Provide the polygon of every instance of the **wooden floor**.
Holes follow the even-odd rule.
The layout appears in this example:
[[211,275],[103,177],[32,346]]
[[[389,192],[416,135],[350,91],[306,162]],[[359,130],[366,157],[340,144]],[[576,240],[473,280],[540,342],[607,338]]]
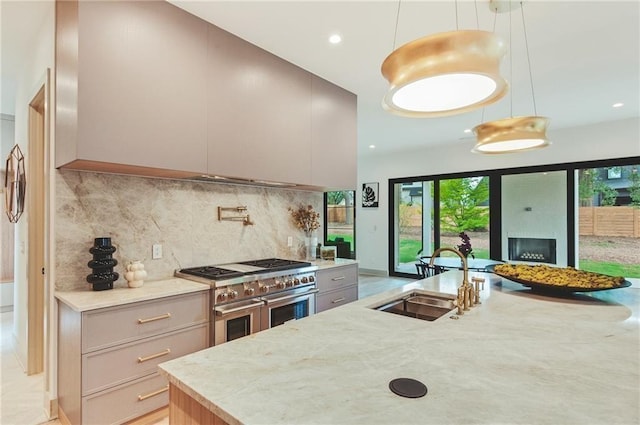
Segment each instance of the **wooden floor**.
[[[41,424],[64,425],[56,419],[49,421],[45,415],[43,398],[44,390],[44,378],[43,374],[28,376],[24,374],[13,351],[12,334],[13,312],[0,313],[1,323],[1,337],[0,356],[1,374],[0,397],[1,401],[0,416],[0,425],[37,425]],[[359,299],[361,299],[414,281],[410,279],[359,275]],[[143,425],[169,425],[168,416],[156,417],[151,418]]]

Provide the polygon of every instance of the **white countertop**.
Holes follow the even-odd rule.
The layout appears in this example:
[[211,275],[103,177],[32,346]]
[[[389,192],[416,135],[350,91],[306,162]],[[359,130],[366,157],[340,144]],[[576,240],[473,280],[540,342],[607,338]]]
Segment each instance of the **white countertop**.
[[320,270],[332,268],[349,265],[358,264],[357,260],[339,258],[335,258],[335,260],[320,260],[310,261],[311,264],[317,266],[319,271]]
[[[447,314],[433,323],[368,309],[400,294],[418,288],[453,293],[460,282],[461,272],[452,271],[303,319],[161,364],[159,369],[175,385],[230,424],[590,424],[636,424],[640,421],[639,362],[640,338],[640,288],[628,288],[557,298],[534,294],[520,285],[478,272],[469,275],[490,276],[496,281],[485,285],[481,304],[454,321]],[[416,378],[428,387],[428,395],[417,399],[398,397],[387,388],[390,380],[400,377]]]
[[210,290],[210,285],[200,283],[180,278],[169,278],[171,279],[152,281],[145,281],[142,287],[136,288],[122,287],[101,291],[94,291],[90,288],[82,291],[55,291],[55,297],[66,304],[74,310],[79,312],[121,305],[194,292]]

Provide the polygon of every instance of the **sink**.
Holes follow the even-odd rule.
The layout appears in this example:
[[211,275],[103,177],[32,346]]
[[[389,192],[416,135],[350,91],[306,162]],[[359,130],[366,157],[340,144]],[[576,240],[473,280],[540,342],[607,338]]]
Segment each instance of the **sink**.
[[456,308],[455,303],[455,296],[448,294],[437,294],[418,292],[412,292],[408,294],[404,294],[401,298],[389,301],[381,305],[372,308],[376,310],[429,321],[433,321],[444,315],[449,313]]

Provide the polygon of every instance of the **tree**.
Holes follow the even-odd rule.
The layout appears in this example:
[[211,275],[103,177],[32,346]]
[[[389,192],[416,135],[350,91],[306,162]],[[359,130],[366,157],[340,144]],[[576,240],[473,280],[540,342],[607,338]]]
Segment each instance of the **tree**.
[[591,206],[593,202],[593,197],[597,192],[596,188],[596,184],[598,180],[596,170],[594,169],[579,169],[579,184],[578,188],[580,205],[583,206]]
[[634,168],[629,175],[629,179],[631,182],[629,189],[631,199],[631,203],[633,206],[640,207],[640,173]]
[[344,193],[346,192],[342,191],[330,191],[332,192],[327,192],[327,204],[330,205],[340,205],[341,203],[345,198]]
[[611,206],[615,205],[618,194],[617,190],[609,186],[605,183],[600,180],[596,181],[596,190],[600,193],[601,197],[600,205],[605,206]]
[[480,178],[465,178],[444,180],[440,182],[440,205],[441,217],[443,218],[441,226],[443,230],[450,231],[458,233],[463,231],[486,230],[488,226],[489,217],[487,208],[480,207],[480,204],[488,202],[489,189],[487,177]]

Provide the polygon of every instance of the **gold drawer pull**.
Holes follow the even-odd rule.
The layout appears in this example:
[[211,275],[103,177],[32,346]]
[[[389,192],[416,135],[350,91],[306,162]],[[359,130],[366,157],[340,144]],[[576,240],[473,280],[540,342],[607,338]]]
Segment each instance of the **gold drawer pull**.
[[160,357],[167,355],[171,353],[171,351],[169,348],[161,352],[145,357],[138,357],[138,362],[141,363]]
[[338,277],[332,278],[332,281],[337,281],[344,280],[345,278],[345,276],[342,276]]
[[333,304],[339,303],[345,300],[345,298],[344,297],[340,297],[340,298],[333,300],[332,303]]
[[171,317],[171,313],[167,313],[162,315],[150,318],[144,319],[138,319],[138,323],[141,324],[164,319],[167,319]]
[[138,401],[142,401],[146,399],[160,394],[169,390],[169,385],[166,385],[165,387],[145,395],[138,395]]

